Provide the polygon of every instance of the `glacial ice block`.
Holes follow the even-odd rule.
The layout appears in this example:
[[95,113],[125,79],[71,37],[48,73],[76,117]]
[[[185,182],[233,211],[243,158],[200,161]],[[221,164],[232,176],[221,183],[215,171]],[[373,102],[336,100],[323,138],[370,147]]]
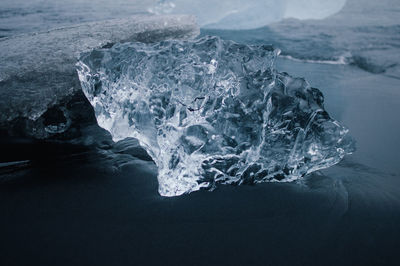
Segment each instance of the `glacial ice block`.
[[133,43],[117,44],[110,48],[97,49],[83,54],[77,66],[83,91],[94,108],[98,124],[110,132],[115,141],[130,137],[137,138],[158,166],[159,193],[164,196],[174,196],[204,188],[213,189],[217,183],[231,184],[254,183],[266,181],[293,181],[309,173],[338,163],[344,156],[352,151],[353,144],[347,129],[328,115],[323,106],[323,94],[317,89],[313,88],[303,79],[277,72],[273,67],[274,59],[278,52],[269,46],[248,46],[214,37],[205,37],[197,40],[179,41],[166,41],[153,44]]
[[[174,38],[187,38],[199,35],[199,29],[193,16],[181,15],[167,15],[161,16],[137,15],[128,18],[89,23],[57,29],[45,32],[29,34],[0,39],[0,127],[7,127],[10,121],[22,118],[31,121],[37,120],[41,116],[51,107],[57,104],[81,90],[75,66],[79,53],[113,43],[131,41],[151,42]],[[46,131],[52,132],[64,128],[57,125],[47,126]],[[32,129],[33,134],[42,137],[46,137],[46,132],[40,132],[40,128]]]

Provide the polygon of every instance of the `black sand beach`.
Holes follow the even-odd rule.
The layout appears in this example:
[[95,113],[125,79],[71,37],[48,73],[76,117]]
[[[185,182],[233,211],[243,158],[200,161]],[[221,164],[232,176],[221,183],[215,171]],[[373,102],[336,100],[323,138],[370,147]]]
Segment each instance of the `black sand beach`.
[[[2,174],[0,189],[0,205],[1,265],[238,265],[396,265],[399,258],[397,248],[400,240],[400,186],[398,158],[398,126],[394,128],[399,98],[395,80],[379,75],[375,75],[347,66],[296,63],[282,59],[276,67],[304,77],[314,86],[321,88],[326,97],[326,109],[348,126],[357,140],[357,153],[345,158],[340,164],[314,174],[297,183],[273,183],[239,186],[220,186],[213,192],[201,191],[179,197],[165,198],[157,194],[156,166],[137,148],[110,155],[104,150],[82,146],[50,143],[32,144],[15,141],[4,146],[8,155],[17,152],[14,159],[29,160],[28,166],[14,167],[11,174]],[[351,84],[353,90],[347,90],[343,84]]]

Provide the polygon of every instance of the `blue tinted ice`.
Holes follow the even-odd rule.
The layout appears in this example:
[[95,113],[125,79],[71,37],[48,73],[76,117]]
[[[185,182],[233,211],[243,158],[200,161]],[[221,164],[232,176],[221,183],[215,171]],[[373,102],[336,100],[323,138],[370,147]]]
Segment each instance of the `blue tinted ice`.
[[266,181],[294,181],[309,173],[338,163],[344,155],[352,151],[353,144],[346,129],[328,115],[323,106],[323,94],[317,89],[313,88],[303,79],[277,72],[273,67],[274,60],[278,52],[269,46],[250,46],[222,40],[216,37],[205,37],[197,40],[181,41],[169,41],[153,44],[133,43],[117,44],[107,49],[99,49],[83,54],[78,65],[78,71],[83,91],[94,108],[98,124],[110,132],[115,141],[130,137],[136,137],[158,166],[159,193],[165,196],[174,196],[205,188],[213,189],[217,183],[231,184],[254,183]]

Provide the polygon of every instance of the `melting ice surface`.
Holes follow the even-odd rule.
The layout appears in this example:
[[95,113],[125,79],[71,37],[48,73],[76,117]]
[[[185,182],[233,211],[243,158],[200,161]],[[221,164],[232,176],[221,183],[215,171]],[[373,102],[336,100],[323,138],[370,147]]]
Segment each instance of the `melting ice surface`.
[[78,64],[78,71],[83,91],[93,106],[99,125],[109,131],[115,141],[130,137],[136,137],[158,166],[159,194],[166,196],[174,196],[204,188],[213,189],[217,183],[231,184],[254,183],[266,181],[293,181],[309,173],[338,163],[344,155],[352,151],[353,144],[347,130],[328,115],[323,106],[323,95],[319,90],[311,87],[304,79],[291,77],[286,73],[279,73],[272,66],[278,52],[269,46],[249,46],[208,36],[200,39],[184,41],[167,41],[153,44],[133,43],[117,44],[110,48],[99,49],[83,54]]

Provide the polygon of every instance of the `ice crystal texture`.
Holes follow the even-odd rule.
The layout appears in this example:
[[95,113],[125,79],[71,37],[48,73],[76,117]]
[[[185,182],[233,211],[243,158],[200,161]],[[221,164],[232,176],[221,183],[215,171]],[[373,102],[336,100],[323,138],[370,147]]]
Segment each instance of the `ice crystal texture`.
[[181,41],[166,41],[154,44],[133,43],[117,44],[111,48],[99,49],[83,54],[77,66],[83,91],[94,108],[98,124],[110,132],[115,141],[130,137],[136,137],[158,166],[159,194],[166,196],[174,196],[204,188],[213,189],[217,183],[231,184],[254,183],[266,181],[293,181],[309,173],[338,163],[352,148],[352,142],[346,129],[328,115],[323,106],[323,95],[319,90],[311,87],[304,79],[292,77],[285,73],[279,73],[272,66],[277,53],[269,46],[248,46],[214,37],[205,37],[197,40]]

